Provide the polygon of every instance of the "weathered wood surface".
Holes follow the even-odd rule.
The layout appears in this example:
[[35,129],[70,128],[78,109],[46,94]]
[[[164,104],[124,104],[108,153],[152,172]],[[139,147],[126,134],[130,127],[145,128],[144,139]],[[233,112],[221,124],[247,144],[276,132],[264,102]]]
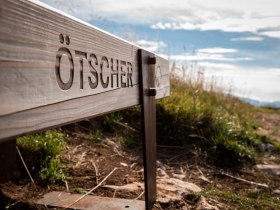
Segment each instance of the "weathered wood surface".
[[[22,0],[0,0],[0,142],[26,133],[65,124],[105,113],[139,104],[139,87],[137,51],[139,47],[107,33],[79,20],[59,12],[39,2]],[[157,56],[156,77],[157,99],[168,96],[170,91],[168,61]]]
[[[116,198],[102,197],[90,195],[85,196],[83,199],[72,206],[71,205],[71,209],[97,210],[127,210],[125,209],[132,210],[144,210],[145,208],[145,204],[143,201],[137,200],[133,200]],[[72,194],[61,191],[53,191],[43,195],[45,196],[36,202],[47,207],[56,207],[67,208],[71,204],[76,200],[80,198],[82,196],[79,194]]]

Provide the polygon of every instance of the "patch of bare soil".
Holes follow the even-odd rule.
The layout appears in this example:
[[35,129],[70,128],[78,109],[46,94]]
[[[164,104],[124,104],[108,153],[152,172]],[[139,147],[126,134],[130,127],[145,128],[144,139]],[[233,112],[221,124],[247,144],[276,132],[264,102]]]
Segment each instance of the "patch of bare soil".
[[257,118],[261,124],[258,130],[258,132],[262,135],[269,136],[280,142],[280,114],[276,112],[260,112],[257,114]]
[[[45,186],[39,184],[38,178],[34,177],[36,185],[36,188],[27,176],[24,170],[21,171],[21,178],[0,185],[0,209],[46,209],[51,208],[36,204],[36,201],[48,192],[55,191],[61,191],[84,194],[90,190],[103,180],[114,168],[118,169],[106,180],[105,184],[93,191],[92,194],[105,197],[109,197],[144,200],[143,189],[143,166],[141,146],[129,150],[116,136],[110,134],[104,135],[99,144],[92,141],[86,129],[66,129],[67,143],[59,157],[67,168],[66,173],[69,178],[64,182],[52,184]],[[218,194],[216,198],[209,198],[202,192],[233,192],[238,195],[246,196],[251,192],[276,192],[280,190],[280,176],[267,173],[251,166],[233,170],[224,170],[207,164],[207,156],[194,146],[182,147],[162,146],[158,145],[157,178],[158,195],[154,210],[169,209],[169,210],[182,209],[236,209],[243,206],[232,198],[232,202]],[[279,119],[274,116],[269,116],[275,121],[271,122],[274,126],[278,125]],[[275,193],[274,197],[280,199],[279,194]],[[271,154],[270,157],[277,157]]]

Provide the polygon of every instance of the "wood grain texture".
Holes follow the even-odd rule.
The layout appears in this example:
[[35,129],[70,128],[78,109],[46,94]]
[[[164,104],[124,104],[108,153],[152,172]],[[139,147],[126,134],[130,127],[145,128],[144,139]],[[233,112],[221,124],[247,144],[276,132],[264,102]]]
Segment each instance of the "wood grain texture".
[[[139,87],[137,51],[139,47],[118,38],[80,21],[52,10],[41,4],[37,4],[31,1],[21,0],[0,0],[0,142],[23,134],[61,125],[139,104]],[[170,91],[168,61],[157,56],[156,77],[157,99],[168,96]]]

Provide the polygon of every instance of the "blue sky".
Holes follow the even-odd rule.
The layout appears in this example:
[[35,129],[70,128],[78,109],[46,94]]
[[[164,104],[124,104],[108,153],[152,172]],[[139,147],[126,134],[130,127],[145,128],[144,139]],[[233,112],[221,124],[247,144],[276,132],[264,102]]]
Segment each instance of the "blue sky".
[[[43,2],[96,26],[128,40],[168,58],[178,66],[189,66],[195,62],[204,69],[205,78],[209,80],[214,76],[224,90],[230,90],[235,95],[268,102],[280,101],[280,1],[274,0],[211,0],[207,1],[199,0],[143,0],[139,1],[129,0],[40,0]],[[177,70],[178,74],[183,73]]]

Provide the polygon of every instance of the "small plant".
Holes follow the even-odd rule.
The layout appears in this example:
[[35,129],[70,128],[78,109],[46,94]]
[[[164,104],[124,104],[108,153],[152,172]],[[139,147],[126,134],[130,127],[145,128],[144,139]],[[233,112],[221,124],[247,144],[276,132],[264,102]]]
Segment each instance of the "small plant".
[[227,125],[229,124],[219,122],[219,124],[215,126],[214,133],[209,139],[210,140],[206,143],[209,154],[213,157],[215,162],[224,166],[237,166],[244,162],[250,162],[254,161],[257,152],[254,146],[254,142],[252,138],[247,134],[237,129],[232,128],[232,125]]
[[101,131],[97,130],[98,131],[93,132],[95,131],[90,131],[89,136],[90,140],[95,143],[98,144],[100,144],[102,141],[102,135]]
[[50,160],[46,159],[44,165],[43,169],[39,172],[39,177],[42,182],[46,184],[53,183],[54,183],[57,181],[61,181],[66,180],[66,176],[64,174],[62,169],[63,167],[61,161],[58,159],[51,158]]
[[64,143],[65,145],[64,138],[64,134],[60,131],[54,130],[52,131],[47,131],[44,133],[29,135],[24,136],[17,139],[17,144],[22,147],[31,150],[36,151],[41,150],[39,151],[43,152],[44,156],[50,156],[52,157],[58,154],[62,150]]
[[102,126],[106,131],[110,131],[111,132],[115,130],[117,124],[115,123],[120,121],[124,118],[123,117],[121,112],[112,112],[114,113],[110,113],[106,115],[105,115],[104,119],[105,118],[102,123],[104,125]]
[[121,136],[120,139],[123,145],[128,148],[131,149],[135,148],[137,147],[137,143],[134,139],[127,137]]
[[84,194],[88,192],[85,190],[85,189],[78,187],[73,190],[75,192],[73,193]]
[[[39,176],[40,181],[45,184],[52,183],[58,181],[65,180],[65,176],[62,169],[63,169],[62,163],[60,161],[57,156],[61,151],[65,143],[64,139],[64,135],[61,131],[55,130],[51,130],[44,133],[24,136],[17,139],[17,145],[27,150],[35,152],[39,154],[39,161],[38,159],[40,165]],[[35,162],[37,160],[32,160]]]

